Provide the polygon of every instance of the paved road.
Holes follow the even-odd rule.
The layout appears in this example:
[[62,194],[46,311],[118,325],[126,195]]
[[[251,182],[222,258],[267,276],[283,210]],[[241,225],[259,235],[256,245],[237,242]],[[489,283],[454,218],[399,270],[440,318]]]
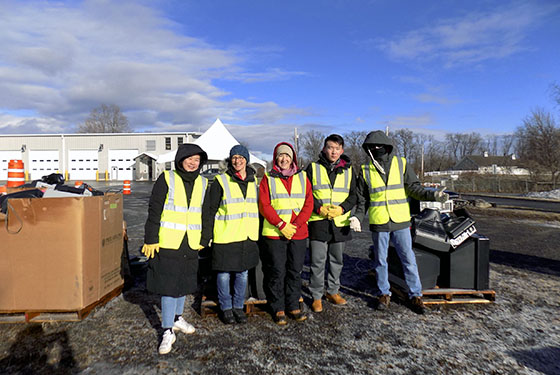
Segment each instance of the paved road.
[[480,194],[461,194],[461,198],[469,200],[478,199],[482,199],[498,207],[518,208],[538,211],[560,213],[560,201],[536,198],[514,197]]

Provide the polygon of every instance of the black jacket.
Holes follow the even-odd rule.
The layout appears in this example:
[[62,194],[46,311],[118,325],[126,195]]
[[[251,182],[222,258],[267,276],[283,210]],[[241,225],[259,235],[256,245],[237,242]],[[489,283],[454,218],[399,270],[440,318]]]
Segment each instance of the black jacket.
[[[233,271],[238,272],[247,270],[256,266],[259,261],[259,255],[257,241],[248,240],[222,244],[212,243],[212,269],[216,271]],[[204,201],[203,208],[203,224],[201,244],[206,247],[213,236],[214,220],[224,193],[220,183],[216,181],[220,176],[216,176],[212,184]],[[247,176],[245,180],[241,180],[235,173],[232,168],[231,164],[228,159],[228,169],[225,173],[233,177],[233,179],[239,186],[245,198],[249,182],[255,181],[255,173],[252,168],[246,167]]]
[[[309,232],[309,239],[326,242],[339,242],[346,241],[351,239],[350,226],[340,227],[335,226],[333,220],[323,219],[325,220],[311,221],[308,222]],[[321,151],[317,163],[325,167],[329,177],[330,185],[333,186],[337,175],[342,173],[351,167],[351,162],[350,158],[343,154],[334,166],[325,156]],[[340,204],[343,209],[343,213],[350,212],[357,202],[356,183],[355,170],[351,175],[351,181],[349,194],[345,201]],[[314,206],[313,211],[318,214],[320,212],[321,202],[314,197]],[[306,169],[306,172],[309,180],[312,181],[313,171],[311,162]]]
[[[167,296],[179,297],[195,292],[197,287],[198,251],[190,248],[188,242],[188,233],[187,231],[178,250],[162,248],[148,263],[147,282],[147,289],[151,292]],[[178,149],[175,160],[175,170],[180,176],[185,188],[187,201],[190,204],[195,179],[198,177],[200,169],[207,160],[207,155],[199,146],[192,144],[183,144]],[[161,216],[168,191],[168,186],[163,172],[155,182],[150,199],[148,211],[148,217],[145,226],[144,244],[155,244],[159,242],[159,232]],[[202,157],[198,171],[188,172],[183,169],[182,162],[185,158],[198,154]]]
[[[368,134],[362,146],[370,160],[372,157],[369,149],[375,144],[380,144],[385,145],[386,153],[374,159],[382,166],[386,173],[385,174],[379,173],[386,185],[393,155],[395,157],[393,142],[381,131],[373,131]],[[407,196],[421,201],[435,201],[435,192],[427,189],[422,186],[412,167],[407,162],[403,178],[405,191]],[[365,217],[367,217],[367,210],[369,206],[369,191],[360,168],[357,187],[360,204],[364,206]],[[374,224],[370,224],[370,230],[376,232],[390,232],[410,227],[410,221],[402,223],[396,223],[391,220],[388,223],[379,225]]]

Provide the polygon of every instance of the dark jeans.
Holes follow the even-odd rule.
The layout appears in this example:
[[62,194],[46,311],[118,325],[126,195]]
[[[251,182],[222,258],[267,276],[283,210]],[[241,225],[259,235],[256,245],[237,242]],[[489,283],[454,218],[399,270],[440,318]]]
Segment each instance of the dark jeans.
[[303,267],[307,245],[307,240],[289,240],[279,239],[277,240],[265,239],[261,255],[263,266],[265,290],[267,301],[273,313],[280,311],[291,311],[299,309],[299,299],[301,295],[301,274]]

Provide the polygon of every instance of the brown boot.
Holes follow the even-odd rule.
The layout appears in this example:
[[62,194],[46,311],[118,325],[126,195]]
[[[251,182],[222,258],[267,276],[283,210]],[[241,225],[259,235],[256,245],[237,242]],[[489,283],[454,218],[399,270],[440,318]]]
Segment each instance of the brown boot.
[[383,311],[388,310],[390,303],[390,296],[388,295],[380,295],[377,300],[377,304],[376,309],[380,311]]
[[279,311],[273,316],[274,322],[278,325],[286,325],[287,323],[287,319],[284,311]]
[[301,322],[305,321],[307,318],[307,316],[299,309],[295,310],[293,310],[288,312],[288,315],[293,319],[296,321]]
[[424,314],[425,312],[425,307],[423,303],[422,297],[412,297],[409,301],[410,309],[414,312],[418,314]]
[[326,294],[326,299],[330,302],[336,305],[346,305],[347,303],[348,302],[337,293],[337,294],[330,295],[332,294]]
[[318,300],[314,300],[311,306],[312,311],[316,313],[319,313],[323,311],[322,304],[322,303],[321,299],[316,299]]

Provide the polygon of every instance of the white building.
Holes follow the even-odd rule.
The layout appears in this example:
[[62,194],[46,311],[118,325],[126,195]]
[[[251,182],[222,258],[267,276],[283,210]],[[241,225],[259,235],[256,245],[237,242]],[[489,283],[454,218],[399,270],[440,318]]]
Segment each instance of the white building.
[[193,143],[202,134],[197,132],[172,132],[168,133],[138,133],[42,134],[0,135],[0,181],[6,181],[9,160],[16,159],[24,162],[26,180],[35,180],[52,173],[62,173],[67,180],[83,180],[87,181],[100,180],[155,180],[164,169],[171,169],[171,163],[156,163],[158,156],[176,149],[181,143]]

